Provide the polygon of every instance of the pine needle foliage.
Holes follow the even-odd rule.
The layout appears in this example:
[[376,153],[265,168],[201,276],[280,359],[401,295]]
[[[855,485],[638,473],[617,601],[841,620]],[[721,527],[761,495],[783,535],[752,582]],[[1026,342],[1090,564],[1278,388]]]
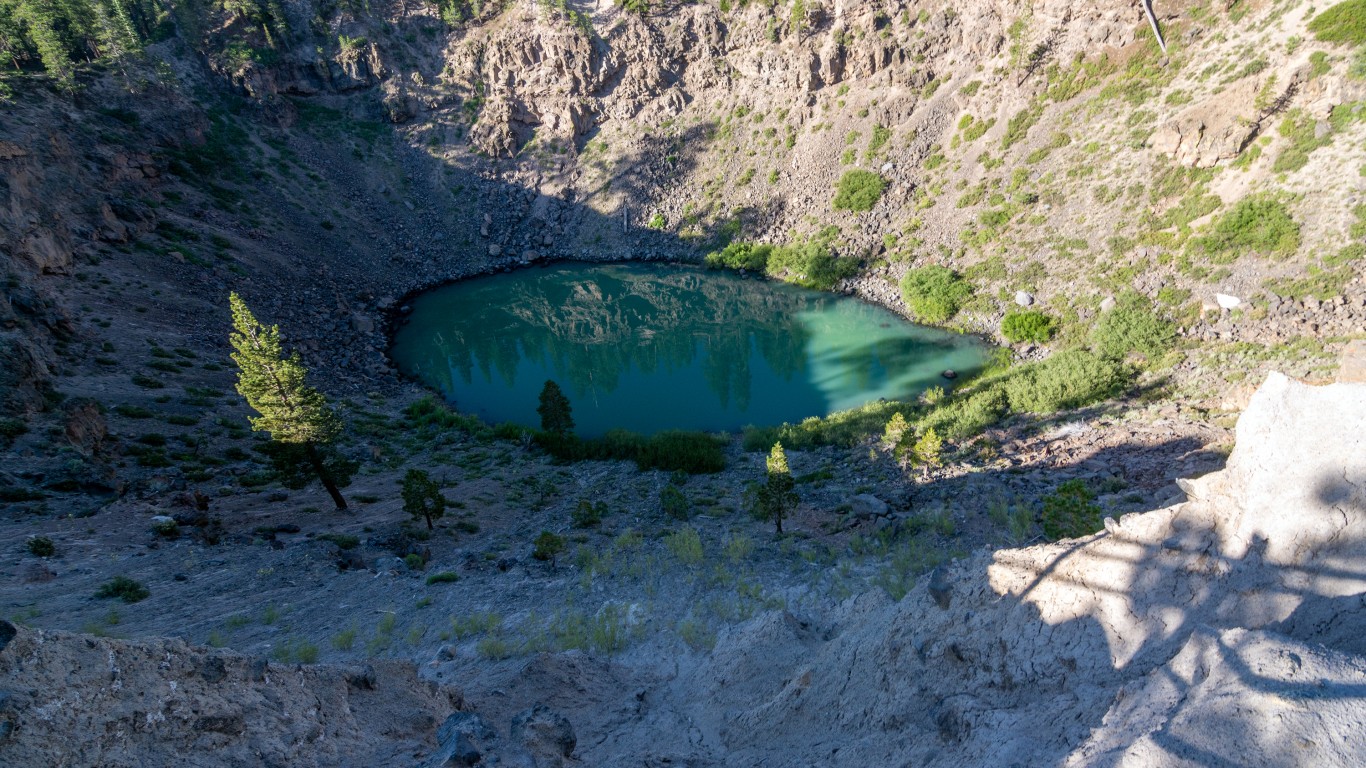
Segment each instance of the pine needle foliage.
[[542,431],[558,435],[566,435],[573,431],[574,424],[570,402],[561,389],[553,380],[547,380],[540,394],[537,411],[540,416]]
[[306,383],[307,372],[297,351],[286,355],[281,343],[278,325],[267,326],[259,322],[236,292],[229,295],[234,329],[229,338],[234,350],[231,356],[239,369],[236,390],[259,415],[250,419],[253,430],[268,432],[276,443],[298,448],[287,452],[306,462],[322,482],[339,510],[348,506],[337,488],[339,478],[329,471],[329,462],[320,449],[329,445],[341,432],[341,422],[321,393]]
[[434,521],[444,516],[447,502],[441,491],[440,485],[425,471],[418,469],[409,469],[402,480],[401,493],[404,509],[416,520],[424,520],[429,531],[434,528]]
[[306,370],[297,351],[287,355],[283,352],[278,325],[266,326],[260,323],[237,294],[230,294],[234,330],[229,339],[235,351],[230,355],[239,368],[237,390],[259,415],[250,419],[253,430],[267,432],[278,442],[300,444],[325,444],[331,442],[341,430],[339,421],[322,394],[306,383]]
[[774,444],[766,461],[767,477],[765,484],[758,488],[757,505],[760,518],[774,520],[776,533],[781,536],[783,519],[789,511],[795,507],[799,500],[799,496],[795,491],[795,480],[791,475],[784,449],[780,442]]

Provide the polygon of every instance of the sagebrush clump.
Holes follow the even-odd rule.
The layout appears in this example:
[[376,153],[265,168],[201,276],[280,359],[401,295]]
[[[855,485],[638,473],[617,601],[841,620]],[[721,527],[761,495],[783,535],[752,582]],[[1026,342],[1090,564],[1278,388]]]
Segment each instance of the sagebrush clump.
[[1043,499],[1042,525],[1045,535],[1054,540],[1083,537],[1094,533],[1102,527],[1101,508],[1094,502],[1095,496],[1083,480],[1073,479],[1060,484],[1054,493]]
[[838,183],[836,195],[832,204],[836,210],[845,210],[853,212],[861,212],[870,210],[876,205],[887,185],[887,181],[875,172],[858,169],[845,171]]
[[901,280],[900,287],[903,299],[917,319],[929,323],[943,323],[952,318],[973,295],[973,286],[952,270],[944,266],[933,265],[909,270]]
[[1029,342],[1044,343],[1051,339],[1055,331],[1056,324],[1053,318],[1042,312],[1034,310],[1028,311],[1011,311],[1006,313],[1001,324],[1001,331],[1003,336],[1012,343]]

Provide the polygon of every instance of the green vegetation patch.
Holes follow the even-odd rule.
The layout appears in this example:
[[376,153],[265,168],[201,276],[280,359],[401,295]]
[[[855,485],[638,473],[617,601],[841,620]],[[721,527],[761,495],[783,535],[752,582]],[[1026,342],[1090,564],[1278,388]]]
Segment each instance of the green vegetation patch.
[[[1289,140],[1290,144],[1276,159],[1272,167],[1273,172],[1290,172],[1298,170],[1307,164],[1309,154],[1332,143],[1332,132],[1319,137],[1317,121],[1309,114],[1299,109],[1290,111],[1278,128],[1278,132]],[[1344,111],[1344,116],[1351,113]]]
[[95,597],[100,599],[117,598],[122,600],[126,603],[136,603],[150,596],[150,592],[140,583],[125,576],[117,576],[100,587],[95,593]]
[[1283,258],[1293,255],[1300,247],[1300,229],[1279,197],[1266,193],[1245,197],[1233,208],[1220,217],[1206,235],[1194,239],[1191,243],[1218,264],[1230,263],[1245,253],[1256,253],[1268,256]]
[[932,265],[908,271],[901,281],[900,286],[903,299],[918,320],[930,323],[943,323],[952,318],[973,295],[973,286],[947,267]]
[[1119,359],[1135,352],[1152,360],[1170,349],[1175,339],[1175,330],[1172,324],[1155,313],[1150,301],[1140,294],[1130,291],[1119,296],[1116,307],[1101,315],[1091,332],[1094,349],[1102,356],[1113,359]]
[[818,237],[806,241],[780,246],[733,241],[722,250],[709,253],[705,260],[707,267],[737,269],[764,273],[775,278],[816,290],[831,290],[841,281],[857,273],[859,264],[857,259],[836,257],[829,248],[828,237]]
[[1008,311],[1001,322],[1001,331],[1003,336],[1014,344],[1026,341],[1038,343],[1045,343],[1052,337],[1056,329],[1056,320],[1041,311],[1031,310],[1027,311]]
[[1060,484],[1054,493],[1044,498],[1042,517],[1042,525],[1045,535],[1052,539],[1076,538],[1092,534],[1101,528],[1101,508],[1094,503],[1095,495],[1081,479],[1073,479]]
[[672,430],[659,433],[648,438],[625,430],[612,430],[601,438],[585,439],[575,435],[550,432],[538,432],[535,436],[536,443],[558,460],[570,462],[592,460],[634,460],[641,470],[659,469],[667,471],[682,471],[695,474],[719,472],[725,468],[724,448],[729,443],[725,437],[703,433]]
[[1120,363],[1085,350],[1073,349],[1057,353],[1040,362],[1018,368],[1004,383],[1006,399],[1012,411],[1045,414],[1083,406],[1115,395],[1127,382],[1127,373]]
[[1366,44],[1366,0],[1348,0],[1331,7],[1314,17],[1309,23],[1307,28],[1319,40],[1327,42],[1354,45]]
[[871,210],[879,200],[887,185],[887,181],[877,173],[860,169],[854,169],[845,172],[838,183],[836,195],[832,204],[835,209],[859,212]]

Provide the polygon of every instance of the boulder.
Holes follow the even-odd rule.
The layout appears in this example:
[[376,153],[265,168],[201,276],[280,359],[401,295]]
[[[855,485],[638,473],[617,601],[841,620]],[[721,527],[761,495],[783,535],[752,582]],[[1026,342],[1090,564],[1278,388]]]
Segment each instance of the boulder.
[[886,516],[889,510],[888,504],[875,496],[868,494],[862,494],[851,497],[850,502],[852,513],[856,519],[865,520]]
[[511,738],[530,752],[537,766],[552,766],[557,768],[563,764],[563,759],[571,756],[577,744],[576,737],[569,719],[540,703],[513,716],[511,727]]
[[1015,292],[1014,301],[1018,306],[1025,307],[1031,306],[1035,300],[1032,294],[1022,290]]
[[495,732],[479,715],[468,712],[457,712],[448,716],[437,732],[438,749],[428,759],[421,764],[421,768],[463,768],[480,764],[488,748],[497,737]]

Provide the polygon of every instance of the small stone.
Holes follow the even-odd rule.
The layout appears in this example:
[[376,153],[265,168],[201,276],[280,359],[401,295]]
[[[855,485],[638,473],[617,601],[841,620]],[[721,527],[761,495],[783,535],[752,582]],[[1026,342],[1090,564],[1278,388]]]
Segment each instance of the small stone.
[[1223,309],[1230,310],[1238,308],[1242,304],[1241,299],[1231,295],[1220,293],[1215,293],[1215,300],[1218,306]]
[[944,378],[950,380],[956,379],[957,373],[952,369],[947,369],[940,375]]
[[1112,296],[1107,296],[1100,302],[1100,312],[1108,312],[1117,306],[1117,300]]
[[940,609],[947,610],[950,606],[952,589],[946,568],[939,566],[932,572],[928,588],[928,592]]
[[1015,303],[1019,306],[1025,307],[1030,306],[1034,303],[1034,297],[1026,291],[1020,290],[1015,293],[1014,298]]

